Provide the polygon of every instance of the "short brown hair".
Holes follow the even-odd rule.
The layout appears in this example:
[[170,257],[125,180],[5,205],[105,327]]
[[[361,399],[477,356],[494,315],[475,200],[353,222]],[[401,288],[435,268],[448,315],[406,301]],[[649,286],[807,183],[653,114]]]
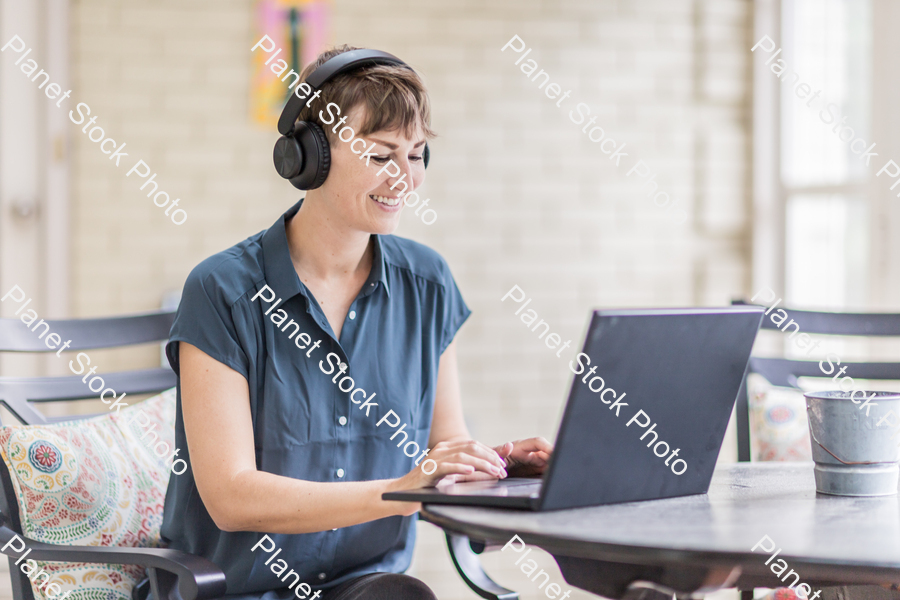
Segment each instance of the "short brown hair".
[[[437,136],[430,126],[430,102],[423,82],[417,73],[401,65],[372,65],[341,74],[323,84],[320,96],[312,101],[308,108],[305,104],[297,119],[319,123],[323,128],[333,147],[336,136],[331,130],[334,126],[323,125],[318,113],[325,110],[327,104],[333,102],[341,108],[341,117],[346,115],[359,105],[365,105],[364,120],[356,135],[363,136],[382,130],[401,131],[408,137],[412,137],[420,126],[427,139]],[[303,69],[299,79],[304,82],[314,70],[333,57],[359,48],[343,45],[324,52]]]

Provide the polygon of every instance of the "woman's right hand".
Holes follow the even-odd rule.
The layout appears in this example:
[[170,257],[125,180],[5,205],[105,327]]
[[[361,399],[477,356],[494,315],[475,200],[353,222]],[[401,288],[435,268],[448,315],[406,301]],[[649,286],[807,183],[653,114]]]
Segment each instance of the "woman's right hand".
[[[430,451],[427,459],[423,459],[415,468],[401,478],[392,481],[388,491],[398,491],[416,489],[424,487],[433,487],[443,480],[447,482],[455,482],[499,479],[507,477],[505,461],[495,450],[475,440],[441,441]],[[404,507],[400,514],[410,515],[418,511],[420,507],[419,503],[401,503]],[[437,467],[432,473],[426,474],[422,467],[432,470],[435,464],[428,463],[428,458],[436,463]]]

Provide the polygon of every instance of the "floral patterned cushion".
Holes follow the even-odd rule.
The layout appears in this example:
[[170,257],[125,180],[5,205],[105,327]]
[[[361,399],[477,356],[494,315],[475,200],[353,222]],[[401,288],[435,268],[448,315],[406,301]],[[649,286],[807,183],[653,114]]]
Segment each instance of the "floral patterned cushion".
[[[23,537],[52,544],[145,547],[157,547],[170,466],[167,461],[174,450],[175,391],[170,390],[121,411],[83,421],[41,426],[0,426],[0,454],[8,470],[17,499]],[[49,593],[59,600],[68,591],[67,600],[130,600],[132,587],[145,576],[142,566],[32,561],[26,558],[18,567],[41,584],[47,584],[46,578],[31,574],[43,569],[62,590],[61,594]],[[48,599],[47,586],[40,590],[33,581],[35,599]]]
[[786,588],[779,588],[769,592],[758,600],[806,600],[805,597],[799,595],[794,589]]
[[751,438],[754,449],[754,460],[769,461],[812,461],[811,448],[807,420],[805,399],[801,390],[774,386],[760,374],[750,373],[747,380],[751,426]]

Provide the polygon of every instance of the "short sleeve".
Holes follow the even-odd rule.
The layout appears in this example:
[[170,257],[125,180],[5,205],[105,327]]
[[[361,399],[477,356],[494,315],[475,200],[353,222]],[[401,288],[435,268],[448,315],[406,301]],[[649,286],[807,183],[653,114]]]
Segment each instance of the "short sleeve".
[[444,262],[442,266],[442,279],[443,297],[442,301],[443,317],[443,323],[440,346],[441,355],[451,343],[459,329],[472,312],[465,302],[448,265]]
[[241,343],[248,324],[235,319],[234,303],[229,301],[229,290],[225,289],[208,270],[208,262],[204,261],[193,270],[187,278],[166,348],[166,355],[173,370],[180,376],[178,342],[183,341],[196,347],[211,357],[236,371],[247,378],[249,373],[249,360]]

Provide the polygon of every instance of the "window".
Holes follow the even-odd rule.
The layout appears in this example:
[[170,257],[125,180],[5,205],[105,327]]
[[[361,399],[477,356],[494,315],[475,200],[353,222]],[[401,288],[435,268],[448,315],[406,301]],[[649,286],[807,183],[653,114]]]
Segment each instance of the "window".
[[[858,151],[862,142],[853,143],[854,139],[866,140],[865,148],[874,142],[870,129],[871,115],[871,0],[783,0],[781,12],[781,41],[784,59],[788,66],[780,91],[780,189],[784,210],[784,254],[785,300],[788,305],[813,309],[848,310],[864,308],[867,303],[869,211],[865,188],[871,170],[861,158],[862,153],[851,151],[851,144]],[[807,100],[797,97],[793,83],[798,78],[812,88],[812,94],[821,89],[820,97]]]

